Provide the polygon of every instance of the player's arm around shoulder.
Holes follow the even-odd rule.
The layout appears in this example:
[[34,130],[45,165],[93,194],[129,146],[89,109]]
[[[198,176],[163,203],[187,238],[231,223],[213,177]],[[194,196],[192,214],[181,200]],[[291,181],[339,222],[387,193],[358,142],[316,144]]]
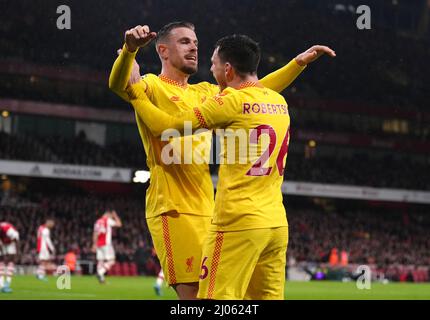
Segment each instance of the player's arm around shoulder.
[[[222,100],[225,92],[208,99],[200,106],[192,108],[188,111],[178,113],[171,115],[162,110],[162,106],[157,106],[152,103],[146,93],[137,86],[132,84],[127,90],[132,104],[139,117],[145,124],[154,136],[158,137],[164,134],[172,134],[189,135],[195,133],[196,130],[203,128],[208,129],[216,126],[217,122],[224,118],[221,110],[216,111],[220,105],[225,104]],[[212,122],[210,127],[207,125],[202,114],[203,109],[208,116],[208,119],[213,119],[212,114],[219,117]]]
[[173,116],[160,109],[159,106],[154,105],[145,92],[136,84],[135,84],[126,89],[130,99],[130,101],[138,116],[143,121],[150,131],[153,136],[158,137],[162,135],[166,131],[164,130],[173,129],[183,133],[184,130],[184,119],[187,120],[192,116],[186,112]]

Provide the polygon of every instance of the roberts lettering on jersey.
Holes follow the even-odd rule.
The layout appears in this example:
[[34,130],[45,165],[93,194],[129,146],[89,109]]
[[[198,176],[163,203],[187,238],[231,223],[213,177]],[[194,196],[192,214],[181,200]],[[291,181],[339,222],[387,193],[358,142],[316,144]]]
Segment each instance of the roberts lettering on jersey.
[[244,103],[243,104],[243,114],[259,114],[288,115],[288,109],[287,105],[283,104],[257,103],[246,102]]

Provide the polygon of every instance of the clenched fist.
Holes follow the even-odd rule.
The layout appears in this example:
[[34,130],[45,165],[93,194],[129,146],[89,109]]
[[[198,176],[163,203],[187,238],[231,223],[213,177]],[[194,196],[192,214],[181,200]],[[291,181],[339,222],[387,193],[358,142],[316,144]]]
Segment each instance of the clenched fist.
[[148,26],[146,25],[143,26],[139,25],[135,27],[126,31],[125,34],[125,43],[128,51],[132,52],[136,51],[139,47],[143,47],[145,46],[153,40],[156,36],[156,32],[151,32]]

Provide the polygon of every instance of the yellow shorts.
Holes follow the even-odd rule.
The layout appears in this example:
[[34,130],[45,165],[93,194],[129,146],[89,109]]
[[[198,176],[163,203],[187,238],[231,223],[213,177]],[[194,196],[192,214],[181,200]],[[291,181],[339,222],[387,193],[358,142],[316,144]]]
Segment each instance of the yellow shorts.
[[150,231],[154,246],[167,282],[170,285],[195,282],[199,282],[200,266],[203,243],[210,227],[212,217],[208,216],[201,216],[174,212],[170,212],[158,216],[146,219]]
[[269,299],[274,300],[284,300],[286,256],[288,241],[288,227],[279,227],[277,228],[255,229],[231,232],[209,232],[204,245],[198,295],[199,299],[236,300],[246,299],[257,300]]

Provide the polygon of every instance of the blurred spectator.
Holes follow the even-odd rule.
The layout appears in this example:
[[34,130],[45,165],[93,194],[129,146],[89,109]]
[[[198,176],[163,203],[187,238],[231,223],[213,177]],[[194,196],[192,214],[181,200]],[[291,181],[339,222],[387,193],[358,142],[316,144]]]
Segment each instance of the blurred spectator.
[[332,248],[330,254],[329,259],[329,263],[332,267],[337,266],[339,262],[338,249],[336,248]]
[[[397,1],[395,6],[391,2],[381,1],[372,3],[372,30],[361,31],[356,28],[355,4],[351,4],[348,10],[336,9],[337,1],[291,1],[280,3],[274,0],[259,1],[249,0],[247,6],[239,6],[233,1],[217,1],[201,0],[193,6],[193,12],[187,11],[181,3],[172,3],[166,0],[150,1],[129,0],[126,5],[120,2],[110,2],[107,6],[99,0],[92,4],[81,2],[72,9],[79,19],[74,21],[72,32],[65,33],[52,27],[51,11],[46,8],[57,6],[55,0],[45,0],[42,6],[35,2],[23,4],[17,1],[5,2],[0,5],[0,11],[10,13],[2,21],[0,28],[0,56],[7,62],[11,60],[25,61],[41,65],[53,66],[59,75],[67,68],[103,71],[107,77],[117,51],[121,47],[124,30],[143,22],[156,31],[163,25],[178,17],[194,22],[199,40],[199,72],[193,77],[193,81],[212,80],[209,72],[211,51],[216,40],[227,33],[238,32],[247,34],[259,41],[263,49],[260,70],[261,76],[287,62],[298,52],[311,44],[322,43],[331,45],[338,54],[337,60],[312,67],[319,76],[304,74],[300,82],[294,85],[294,91],[287,94],[347,99],[382,104],[393,107],[393,113],[400,109],[414,109],[425,107],[429,97],[426,85],[426,76],[429,72],[430,64],[421,62],[427,60],[429,47],[428,30],[417,32],[423,11],[419,4],[424,1]],[[0,95],[31,99],[66,101],[82,104],[114,107],[122,102],[112,94],[109,95],[105,79],[99,81],[99,86],[78,85],[82,77],[75,77],[73,86],[67,86],[54,80],[40,79],[19,74],[22,82],[0,80]],[[141,67],[143,72],[158,73],[159,63],[156,52],[145,53]],[[255,28],[255,24],[268,26],[265,30]],[[98,44],[98,55],[93,52],[94,42]],[[207,12],[214,13],[208,23]],[[25,30],[18,35],[13,32],[19,29]],[[94,79],[89,78],[86,82],[93,83]],[[98,28],[98,32],[87,32]],[[85,32],[85,40],[80,36]]]
[[[371,148],[365,152],[359,149],[351,151],[348,156],[342,153],[342,148],[330,155],[317,155],[311,158],[303,159],[303,155],[295,153],[288,154],[285,180],[336,184],[357,185],[386,188],[400,188],[418,190],[430,190],[430,158],[427,162],[418,160],[413,157],[390,155],[374,156]],[[106,166],[146,168],[146,157],[143,148],[126,142],[119,143],[105,147],[100,146],[81,137],[73,139],[67,139],[60,136],[40,137],[25,135],[11,135],[0,132],[0,159],[7,159],[26,160],[73,164]],[[215,174],[217,165],[212,165],[211,172]],[[422,179],[415,179],[418,175]]]
[[74,274],[76,270],[77,260],[77,256],[75,250],[76,249],[71,249],[65,254],[64,259],[64,263],[69,269],[72,275],[73,274]]
[[138,247],[134,253],[134,262],[136,263],[139,276],[140,275],[145,275],[149,274],[150,270],[148,270],[148,262],[151,258],[151,250],[149,249],[145,246],[145,242],[141,240],[139,243]]
[[[405,281],[409,279],[428,279],[428,266],[430,266],[430,240],[428,236],[430,228],[430,217],[425,207],[413,206],[409,209],[402,208],[398,209],[375,208],[362,201],[360,207],[356,208],[352,205],[346,206],[342,202],[327,208],[292,202],[291,197],[287,207],[290,232],[290,239],[287,255],[289,261],[295,261],[296,266],[303,262],[321,264],[339,264],[344,265],[366,264],[375,267],[375,274],[384,274],[387,279]],[[140,274],[157,275],[159,271],[159,265],[144,216],[144,202],[142,196],[136,197],[132,195],[106,196],[94,194],[81,195],[54,182],[58,189],[58,193],[50,193],[45,190],[43,194],[37,193],[30,188],[29,199],[25,199],[25,194],[21,195],[21,199],[13,205],[0,206],[0,220],[7,220],[14,224],[21,235],[19,264],[28,265],[36,265],[36,227],[48,216],[53,217],[57,224],[52,236],[59,255],[54,263],[62,265],[65,254],[71,253],[70,244],[75,244],[70,261],[74,260],[73,253],[80,261],[95,261],[94,255],[90,250],[93,223],[97,212],[109,204],[121,212],[124,224],[122,229],[116,230],[115,238],[118,258],[122,262],[136,262]],[[82,273],[89,273],[88,265],[83,264]],[[404,219],[406,211],[409,219]]]
[[342,250],[341,252],[340,259],[340,264],[343,268],[344,267],[348,265],[348,254],[346,250]]

